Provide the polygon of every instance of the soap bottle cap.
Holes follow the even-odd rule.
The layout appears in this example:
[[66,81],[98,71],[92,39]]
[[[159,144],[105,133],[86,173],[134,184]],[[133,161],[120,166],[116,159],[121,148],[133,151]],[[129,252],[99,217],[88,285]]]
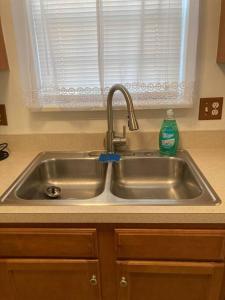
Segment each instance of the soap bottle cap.
[[170,119],[174,119],[174,113],[173,109],[168,109],[167,112],[167,118]]

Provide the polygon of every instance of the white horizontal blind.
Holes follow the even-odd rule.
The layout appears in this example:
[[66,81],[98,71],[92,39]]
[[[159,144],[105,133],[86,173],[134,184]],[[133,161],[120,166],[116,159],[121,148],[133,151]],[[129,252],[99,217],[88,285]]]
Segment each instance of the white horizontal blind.
[[[183,81],[180,77],[179,67],[181,59],[182,35],[182,23],[183,1],[179,0],[147,0],[143,1],[135,0],[125,0],[122,1],[116,0],[113,1],[103,1],[104,43],[104,66],[105,82],[106,86],[110,86],[112,82],[121,82],[127,85],[129,89],[135,96],[136,103],[138,106],[151,104],[155,101],[153,93],[154,91],[158,104],[160,95],[164,100],[166,96],[160,88],[158,92],[157,86],[168,83]],[[153,85],[152,89],[149,85]],[[152,100],[150,104],[149,98]]]
[[[105,107],[107,91],[114,83],[121,83],[127,86],[133,97],[135,106],[142,108],[151,107],[186,106],[191,103],[193,91],[197,35],[198,0],[62,0],[22,0],[24,4],[26,14],[24,20],[24,36],[26,36],[26,55],[30,56],[28,70],[32,75],[33,80],[28,88],[29,105],[37,108],[100,109]],[[118,94],[116,103],[119,107],[124,104],[122,98]],[[17,36],[19,37],[20,32],[17,28]],[[15,9],[14,16],[19,14]],[[12,0],[14,8],[16,0]],[[18,20],[18,16],[15,20],[15,25]],[[22,40],[18,38],[18,43]]]

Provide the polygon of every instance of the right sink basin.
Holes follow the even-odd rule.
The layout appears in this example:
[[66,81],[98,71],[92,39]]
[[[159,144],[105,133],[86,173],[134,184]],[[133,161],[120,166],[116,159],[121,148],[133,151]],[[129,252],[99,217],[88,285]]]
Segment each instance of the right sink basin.
[[221,202],[220,201],[217,195],[216,195],[207,181],[186,151],[179,151],[176,157],[170,157],[162,156],[157,152],[151,152],[135,153],[122,156],[122,158],[119,163],[114,163],[112,168],[111,187],[111,192],[116,196],[130,202],[141,202],[143,203],[150,200],[149,204],[162,205],[214,205]]

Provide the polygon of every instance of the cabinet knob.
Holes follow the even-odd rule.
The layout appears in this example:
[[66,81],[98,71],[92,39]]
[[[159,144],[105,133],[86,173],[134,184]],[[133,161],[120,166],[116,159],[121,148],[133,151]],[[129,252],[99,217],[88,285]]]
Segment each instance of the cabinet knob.
[[124,277],[122,277],[120,282],[120,286],[124,288],[127,287],[128,284],[126,278]]
[[94,286],[97,285],[97,280],[96,275],[92,275],[91,279],[90,280],[90,284]]

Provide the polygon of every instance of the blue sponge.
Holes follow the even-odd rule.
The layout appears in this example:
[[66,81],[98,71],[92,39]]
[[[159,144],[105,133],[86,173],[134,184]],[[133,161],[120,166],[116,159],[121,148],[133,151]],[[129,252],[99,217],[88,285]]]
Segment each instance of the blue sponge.
[[120,160],[121,156],[117,153],[101,153],[99,157],[99,161],[104,163],[113,162],[118,162]]

